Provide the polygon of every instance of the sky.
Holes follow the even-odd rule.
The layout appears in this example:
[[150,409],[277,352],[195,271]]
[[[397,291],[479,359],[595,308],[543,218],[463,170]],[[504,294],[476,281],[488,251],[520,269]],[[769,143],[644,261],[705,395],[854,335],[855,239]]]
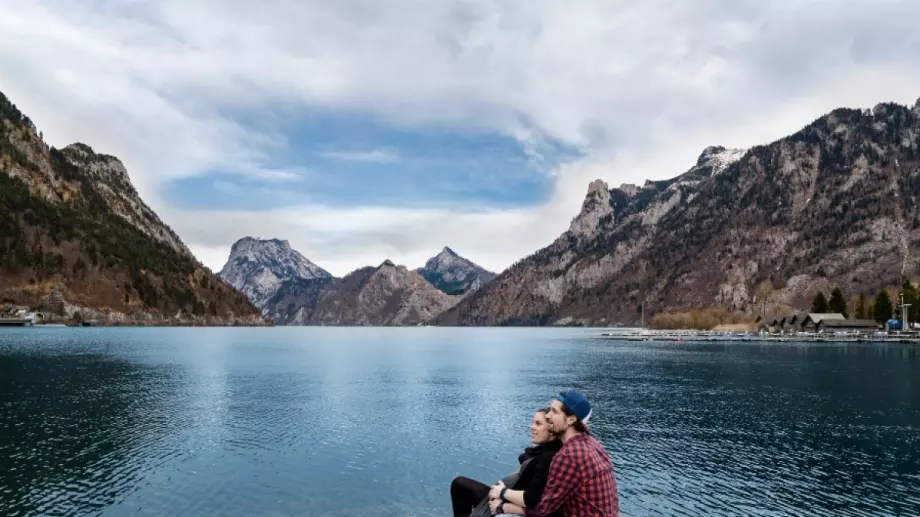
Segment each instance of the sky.
[[295,0],[86,0],[0,0],[0,89],[32,119],[50,145],[61,147],[78,141],[123,160],[140,195],[210,269],[220,270],[234,241],[245,236],[286,239],[305,256],[337,276],[387,259],[415,268],[446,246],[495,272],[551,243],[569,227],[593,179],[602,179],[611,186],[674,177],[690,168],[706,145],[746,148],[784,137],[836,107],[870,108],[881,101],[912,105],[920,96],[920,1],[789,1],[705,0],[677,2],[506,0]]

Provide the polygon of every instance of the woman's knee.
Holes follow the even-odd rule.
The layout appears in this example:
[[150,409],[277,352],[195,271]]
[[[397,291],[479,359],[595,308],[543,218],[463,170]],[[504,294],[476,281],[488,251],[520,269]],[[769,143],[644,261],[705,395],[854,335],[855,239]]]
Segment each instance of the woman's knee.
[[451,490],[456,491],[460,490],[468,492],[474,490],[474,488],[478,486],[479,482],[467,477],[462,476],[458,476],[453,479],[451,483]]

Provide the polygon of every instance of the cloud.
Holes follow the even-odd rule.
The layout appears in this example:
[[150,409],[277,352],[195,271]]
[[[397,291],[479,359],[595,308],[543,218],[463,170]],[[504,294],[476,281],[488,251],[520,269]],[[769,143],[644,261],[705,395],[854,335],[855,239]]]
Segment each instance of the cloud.
[[381,149],[376,149],[369,151],[332,151],[321,153],[321,156],[335,160],[359,162],[384,163],[391,163],[399,160],[399,154],[391,150]]
[[[390,207],[364,207],[348,209],[316,206],[273,210],[262,219],[253,218],[248,211],[222,211],[211,221],[196,217],[195,211],[178,214],[185,222],[183,236],[198,244],[196,251],[205,262],[219,268],[228,258],[227,240],[240,235],[268,238],[290,236],[292,245],[313,261],[337,275],[343,275],[360,267],[378,264],[388,258],[412,268],[419,267],[447,244],[485,267],[499,270],[507,266],[507,251],[493,244],[511,233],[532,233],[548,242],[556,237],[551,228],[541,228],[540,215],[530,209],[468,212],[432,209],[401,209]],[[275,221],[270,227],[266,227],[265,220]]]
[[[496,270],[547,244],[566,227],[579,208],[589,180],[599,177],[614,183],[671,177],[688,168],[707,144],[745,147],[778,139],[837,106],[870,107],[879,101],[913,102],[920,94],[920,39],[913,20],[920,19],[920,3],[859,0],[834,4],[812,1],[790,3],[726,0],[632,2],[601,0],[574,3],[546,0],[378,1],[194,0],[128,3],[0,0],[0,86],[35,122],[54,146],[78,140],[123,159],[141,194],[209,265],[219,269],[220,250],[248,232],[284,237],[339,275],[357,264],[379,263],[385,258],[415,263],[447,244]],[[293,145],[284,123],[319,112],[332,116],[361,116],[398,131],[498,134],[514,138],[532,161],[539,163],[551,141],[576,149],[578,156],[550,161],[553,192],[546,201],[529,208],[483,210],[481,206],[405,209],[398,205],[333,207],[318,201],[280,211],[199,213],[171,206],[161,192],[169,182],[219,171],[278,182],[336,174],[336,170],[304,171],[302,163],[277,163]],[[389,159],[385,150],[346,147],[329,150],[340,161]]]
[[244,175],[251,178],[263,180],[269,182],[284,182],[299,181],[311,175],[308,169],[304,167],[283,167],[279,168],[273,167],[268,167],[257,164],[253,164],[248,166],[242,165],[237,165],[236,169]]

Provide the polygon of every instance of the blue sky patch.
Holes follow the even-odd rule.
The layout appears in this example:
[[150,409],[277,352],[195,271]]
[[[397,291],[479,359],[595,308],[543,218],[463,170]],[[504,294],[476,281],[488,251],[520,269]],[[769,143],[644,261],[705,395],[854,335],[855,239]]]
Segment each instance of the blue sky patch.
[[171,202],[183,207],[213,209],[229,208],[258,210],[305,203],[317,203],[330,206],[381,205],[422,208],[459,206],[510,207],[533,205],[545,201],[551,193],[554,180],[550,172],[562,161],[577,156],[576,151],[557,142],[545,142],[529,150],[515,139],[495,133],[474,133],[462,130],[436,129],[400,129],[382,125],[369,118],[313,113],[296,121],[283,122],[285,117],[269,114],[235,114],[235,118],[254,128],[275,126],[265,133],[277,131],[280,123],[286,143],[282,147],[266,151],[272,158],[264,169],[286,171],[282,174],[272,173],[266,178],[227,171],[211,171],[203,175],[172,181],[164,191]]

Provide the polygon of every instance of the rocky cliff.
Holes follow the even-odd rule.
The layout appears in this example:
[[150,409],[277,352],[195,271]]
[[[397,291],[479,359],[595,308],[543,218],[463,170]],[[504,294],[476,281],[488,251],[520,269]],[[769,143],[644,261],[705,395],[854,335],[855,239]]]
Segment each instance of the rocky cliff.
[[643,300],[649,313],[715,306],[754,313],[779,306],[806,308],[813,291],[839,285],[849,293],[870,292],[917,274],[920,245],[920,100],[913,108],[889,103],[879,104],[873,110],[837,109],[785,138],[743,151],[714,147],[706,149],[692,169],[672,179],[610,189],[601,181],[592,182],[582,208],[568,230],[549,246],[522,260],[436,320],[440,324],[483,325],[566,324],[597,325],[639,322],[638,309]]
[[415,271],[437,288],[448,295],[467,295],[476,291],[493,279],[496,275],[465,258],[459,255],[447,246],[437,255],[429,259],[423,267]]
[[174,232],[140,199],[119,159],[96,153],[87,144],[74,144],[58,150],[45,144],[33,123],[0,92],[0,296],[3,302],[37,306],[71,317],[87,319],[165,321],[192,323],[264,323],[257,310],[247,299],[198,262]]
[[273,297],[284,282],[290,280],[332,279],[332,275],[306,258],[300,253],[292,248],[287,240],[271,239],[267,240],[245,237],[233,244],[228,260],[218,275],[247,296],[259,309],[264,309],[269,299]]
[[455,304],[459,300],[459,296],[450,296],[438,290],[417,273],[386,261],[378,267],[366,267],[353,272],[341,279],[296,279],[284,283],[266,304],[266,314],[280,325],[415,325],[426,322]]

